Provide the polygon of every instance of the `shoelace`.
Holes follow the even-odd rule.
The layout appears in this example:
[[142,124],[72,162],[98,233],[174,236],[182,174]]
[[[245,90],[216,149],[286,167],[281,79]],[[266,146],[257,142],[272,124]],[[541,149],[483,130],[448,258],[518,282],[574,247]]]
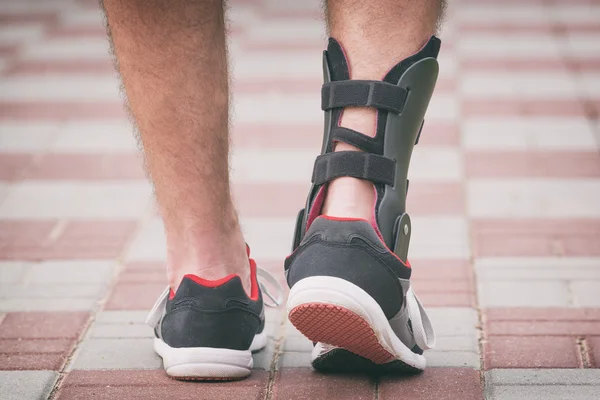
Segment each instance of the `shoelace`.
[[[257,267],[257,280],[260,288],[264,296],[268,297],[270,299],[271,303],[266,302],[263,296],[263,303],[268,307],[275,308],[283,304],[284,296],[284,292],[282,287],[275,277],[265,270]],[[274,287],[276,291],[276,297],[273,296],[264,282],[268,283]]]
[[406,305],[409,318],[411,322],[414,338],[417,345],[423,350],[432,349],[435,345],[436,339],[432,324],[423,306],[414,292],[412,286],[407,290],[406,301]]
[[[280,306],[283,302],[284,292],[282,287],[273,275],[266,271],[260,268],[257,268],[257,280],[262,293],[271,301],[269,302],[265,301],[265,297],[263,297],[263,303],[265,306],[274,308]],[[170,292],[170,287],[167,287],[158,299],[150,311],[145,323],[153,328],[158,324],[166,305]],[[274,297],[265,283],[266,282],[275,288],[276,294]]]

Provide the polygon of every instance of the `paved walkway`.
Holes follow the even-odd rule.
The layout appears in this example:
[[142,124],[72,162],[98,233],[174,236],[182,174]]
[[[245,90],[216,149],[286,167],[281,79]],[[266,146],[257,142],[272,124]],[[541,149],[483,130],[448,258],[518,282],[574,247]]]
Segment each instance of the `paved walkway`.
[[[163,233],[119,97],[99,11],[94,0],[31,1],[7,0],[0,5],[0,399],[23,399],[309,399],[591,399],[600,397],[600,76],[600,2],[579,0],[452,0],[440,58],[441,76],[412,165],[409,205],[415,231],[411,248],[416,289],[430,310],[439,335],[439,347],[427,354],[431,368],[417,378],[320,376],[308,368],[310,344],[289,326],[280,310],[269,310],[270,347],[256,356],[256,369],[249,380],[235,383],[198,384],[173,381],[165,376],[151,346],[151,330],[142,324],[145,314],[165,284]],[[282,260],[290,248],[294,215],[303,203],[322,128],[319,94],[324,36],[317,1],[231,0],[231,50],[235,79],[233,180],[244,229],[259,264],[282,278]]]

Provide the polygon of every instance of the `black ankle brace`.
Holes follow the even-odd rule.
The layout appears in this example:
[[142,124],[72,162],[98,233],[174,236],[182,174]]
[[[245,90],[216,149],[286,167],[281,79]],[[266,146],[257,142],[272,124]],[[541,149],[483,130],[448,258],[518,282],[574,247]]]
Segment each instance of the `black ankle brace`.
[[[433,35],[428,42],[420,51],[396,64],[381,81],[350,80],[348,64],[341,45],[331,37],[323,58],[324,84],[322,88],[322,108],[325,112],[325,130],[321,154],[316,160],[313,173],[313,184],[307,200],[306,208],[299,212],[294,240],[293,249],[298,246],[310,222],[309,215],[313,218],[315,213],[310,213],[320,189],[330,181],[339,177],[348,176],[371,181],[377,190],[377,202],[375,208],[376,223],[385,243],[402,260],[406,260],[411,231],[410,220],[405,208],[408,185],[407,174],[413,147],[417,144],[424,121],[424,116],[434,89],[438,74],[437,56],[442,42]],[[377,125],[375,137],[370,137],[354,130],[338,126],[344,106],[349,107],[372,107],[377,109]],[[335,142],[345,142],[364,152],[333,152]]]

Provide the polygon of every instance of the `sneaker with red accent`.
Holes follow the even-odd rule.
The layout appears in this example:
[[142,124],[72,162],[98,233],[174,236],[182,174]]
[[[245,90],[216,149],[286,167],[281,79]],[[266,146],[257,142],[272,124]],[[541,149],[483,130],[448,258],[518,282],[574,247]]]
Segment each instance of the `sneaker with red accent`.
[[162,357],[165,371],[172,378],[184,380],[230,380],[241,379],[249,375],[253,366],[252,352],[262,349],[267,344],[267,336],[265,332],[265,317],[262,291],[257,276],[258,272],[255,261],[250,258],[251,278],[251,295],[247,294],[238,275],[233,274],[218,280],[207,280],[194,275],[185,275],[176,292],[168,287],[155,304],[145,322],[155,330],[154,349]]
[[435,337],[429,318],[410,286],[411,269],[386,247],[372,225],[367,220],[353,219],[343,219],[321,216],[314,220],[297,250],[285,261],[286,278],[291,289],[287,304],[289,319],[298,330],[316,344],[312,356],[312,365],[316,370],[329,371],[418,372],[424,369],[426,363],[422,351],[434,347]]

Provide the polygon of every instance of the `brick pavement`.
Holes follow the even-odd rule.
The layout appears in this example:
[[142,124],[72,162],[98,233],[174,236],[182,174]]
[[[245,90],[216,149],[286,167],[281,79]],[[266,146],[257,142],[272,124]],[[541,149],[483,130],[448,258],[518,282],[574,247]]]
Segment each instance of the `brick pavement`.
[[[255,371],[246,382],[208,384],[181,383],[167,378],[150,346],[151,330],[143,325],[145,314],[165,284],[163,232],[120,99],[96,2],[92,0],[8,1],[0,3],[0,293],[0,399],[166,398],[263,399],[377,398],[382,399],[596,399],[600,392],[600,155],[600,5],[597,0],[451,0],[440,55],[441,75],[412,164],[409,206],[415,228],[411,248],[416,289],[429,308],[440,338],[438,347],[427,355],[430,368],[417,377],[321,376],[309,370],[310,344],[288,323],[280,310],[268,310],[269,347],[255,356]],[[318,91],[324,35],[317,1],[231,0],[231,53],[234,63],[233,172],[234,190],[246,235],[261,266],[282,278],[282,261],[290,246],[294,215],[303,204],[312,165],[322,134]]]

